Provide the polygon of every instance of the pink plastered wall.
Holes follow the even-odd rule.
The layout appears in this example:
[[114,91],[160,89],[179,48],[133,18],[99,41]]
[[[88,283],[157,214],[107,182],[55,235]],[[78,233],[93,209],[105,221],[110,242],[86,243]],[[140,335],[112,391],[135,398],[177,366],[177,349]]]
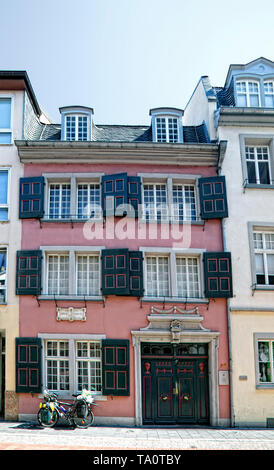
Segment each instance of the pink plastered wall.
[[[150,312],[151,304],[147,302],[141,303],[137,298],[109,296],[106,301],[105,306],[101,301],[87,302],[86,322],[80,322],[56,321],[56,305],[54,301],[41,301],[39,305],[36,299],[30,296],[20,296],[20,336],[35,337],[40,333],[97,334],[104,334],[108,338],[122,338],[130,340],[130,375],[131,393],[129,397],[110,397],[105,401],[100,402],[96,411],[97,415],[106,416],[135,417],[135,388],[134,355],[132,343],[131,331],[146,327],[148,323],[147,317]],[[91,238],[87,239],[84,230],[84,223],[75,223],[72,227],[70,223],[50,223],[29,219],[22,222],[22,249],[38,249],[42,246],[104,246],[108,248],[122,248],[137,249],[141,246],[162,247],[172,247],[173,239],[160,239],[160,227],[155,226],[155,239],[146,236],[140,240],[136,236],[130,239],[120,240],[114,235],[113,239],[106,239],[106,227],[102,227],[102,239]],[[212,167],[188,167],[161,165],[127,165],[126,170],[124,165],[56,164],[36,165],[25,165],[25,176],[38,176],[44,173],[83,173],[88,172],[117,173],[126,171],[130,176],[139,173],[175,173],[205,176],[216,176],[216,169]],[[227,332],[227,311],[225,299],[217,299],[207,304],[199,304],[199,314],[204,318],[203,323],[204,327],[220,333],[218,355],[219,359],[218,370],[227,370],[229,366]],[[211,220],[202,225],[192,225],[190,248],[203,249],[211,251],[223,251],[222,232],[221,220]],[[39,400],[37,396],[32,397],[27,394],[19,394],[19,412],[25,414],[37,412]],[[220,418],[229,418],[229,386],[219,386]],[[83,302],[72,302],[58,301],[58,306],[84,306]],[[138,221],[134,221],[135,233],[138,234]],[[186,309],[192,309],[193,305],[187,304]],[[162,304],[152,303],[162,308]],[[119,220],[115,219],[115,227]],[[170,307],[167,303],[165,308]]]

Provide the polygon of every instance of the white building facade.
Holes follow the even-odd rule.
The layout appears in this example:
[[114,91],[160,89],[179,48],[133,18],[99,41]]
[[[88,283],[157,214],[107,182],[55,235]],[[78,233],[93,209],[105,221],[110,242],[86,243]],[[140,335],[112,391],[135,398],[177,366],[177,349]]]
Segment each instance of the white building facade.
[[213,87],[207,76],[201,77],[185,109],[184,118],[184,125],[195,125],[196,121],[204,120],[209,131],[211,140],[227,141],[224,157],[219,159],[219,174],[226,177],[229,217],[223,220],[224,248],[232,253],[233,289],[234,296],[228,301],[228,326],[230,334],[231,413],[233,426],[253,426],[272,427],[274,419],[274,233],[274,70],[274,62],[263,58],[259,58],[245,65],[230,65],[224,87]]

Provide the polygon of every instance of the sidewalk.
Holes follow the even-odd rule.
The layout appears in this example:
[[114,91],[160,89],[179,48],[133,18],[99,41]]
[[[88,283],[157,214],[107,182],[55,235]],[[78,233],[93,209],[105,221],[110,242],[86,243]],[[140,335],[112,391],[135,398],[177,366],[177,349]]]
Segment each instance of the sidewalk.
[[30,449],[103,450],[151,450],[155,451],[164,450],[268,450],[274,450],[274,429],[238,429],[179,427],[174,428],[168,427],[108,427],[95,425],[87,429],[76,429],[66,426],[60,426],[50,429],[41,428],[38,424],[31,422],[14,422],[0,421],[0,450]]

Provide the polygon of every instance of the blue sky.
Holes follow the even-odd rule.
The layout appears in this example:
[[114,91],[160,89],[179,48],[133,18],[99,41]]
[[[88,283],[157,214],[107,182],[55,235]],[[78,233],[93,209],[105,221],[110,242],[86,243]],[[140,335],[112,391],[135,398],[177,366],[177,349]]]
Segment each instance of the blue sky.
[[254,0],[231,0],[227,2],[220,0],[83,0],[0,0],[0,70],[26,70],[28,74],[40,105],[54,122],[60,122],[59,107],[76,104],[94,107],[94,119],[97,124],[146,124],[150,122],[149,109],[158,106],[170,106],[184,108],[201,75],[209,75],[212,85],[223,86],[230,63],[245,63],[262,56],[274,61],[274,0],[266,0],[262,3]]

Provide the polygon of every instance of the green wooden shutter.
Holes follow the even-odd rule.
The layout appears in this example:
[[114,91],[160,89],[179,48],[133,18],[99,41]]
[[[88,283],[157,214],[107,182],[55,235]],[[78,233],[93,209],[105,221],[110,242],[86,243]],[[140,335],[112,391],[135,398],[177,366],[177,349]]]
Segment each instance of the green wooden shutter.
[[232,280],[231,257],[231,253],[227,252],[204,252],[204,268],[205,290],[205,296],[209,298],[227,298],[233,296],[232,287]]
[[102,341],[102,379],[103,377],[102,391],[104,395],[128,396],[130,395],[129,372],[129,340],[107,339]]
[[41,369],[42,343],[41,338],[25,337],[20,338],[16,338],[16,392],[31,393],[40,393],[42,385],[41,377],[42,377]]
[[[141,178],[137,176],[128,176],[128,203],[132,208],[136,219],[138,217],[138,213],[139,205],[141,205],[142,201],[141,188]],[[131,212],[127,215],[131,215]]]
[[130,295],[139,297],[143,296],[143,253],[140,251],[129,251],[129,287]]
[[126,209],[128,188],[127,177],[127,173],[121,173],[119,174],[104,175],[101,180],[102,184],[102,207],[104,216],[123,216]]
[[44,177],[26,177],[20,178],[19,201],[19,218],[39,218],[43,217],[44,211]]
[[225,176],[217,176],[215,177],[200,178],[199,181],[200,208],[201,214],[201,219],[206,219],[221,218],[228,217],[228,212],[226,190]]
[[102,295],[129,295],[129,258],[128,249],[106,249],[102,251]]
[[17,252],[17,258],[16,281],[16,295],[39,295],[41,292],[41,278],[42,256],[42,250],[22,250]]

